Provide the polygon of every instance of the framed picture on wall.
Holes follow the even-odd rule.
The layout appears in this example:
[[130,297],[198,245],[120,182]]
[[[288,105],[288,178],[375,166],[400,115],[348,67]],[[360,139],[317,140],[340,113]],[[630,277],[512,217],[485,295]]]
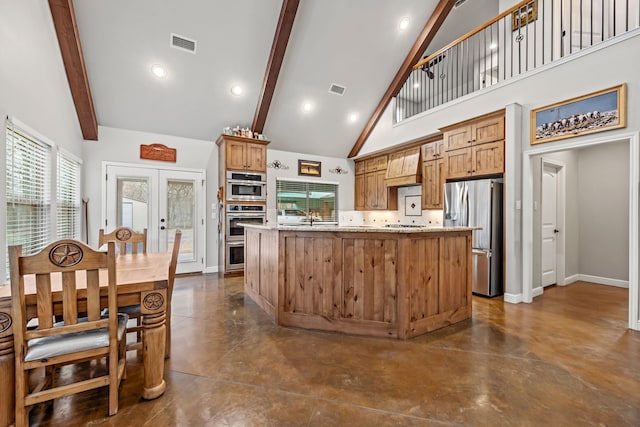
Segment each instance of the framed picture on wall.
[[626,127],[626,83],[560,102],[540,108],[531,110],[531,144],[539,144],[591,133]]
[[538,16],[538,9],[537,0],[534,0],[522,6],[517,10],[512,13],[512,31],[516,31],[519,29],[536,20]]
[[298,175],[305,176],[310,176],[321,177],[321,162],[317,161],[298,160]]

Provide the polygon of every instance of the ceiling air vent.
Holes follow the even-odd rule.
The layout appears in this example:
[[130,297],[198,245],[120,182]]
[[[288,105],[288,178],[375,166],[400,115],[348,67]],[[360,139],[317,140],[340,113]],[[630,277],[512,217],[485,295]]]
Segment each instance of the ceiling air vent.
[[171,34],[171,47],[182,50],[190,52],[195,54],[196,48],[196,41],[176,34]]
[[336,95],[343,96],[346,90],[346,87],[333,83],[332,83],[329,89],[329,92]]

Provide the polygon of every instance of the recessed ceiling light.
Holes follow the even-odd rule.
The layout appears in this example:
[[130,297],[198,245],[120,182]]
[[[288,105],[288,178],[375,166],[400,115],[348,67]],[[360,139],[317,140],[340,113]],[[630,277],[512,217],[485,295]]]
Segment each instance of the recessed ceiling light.
[[491,50],[495,50],[497,47],[497,43],[493,42],[495,43],[491,43],[489,47]]
[[151,68],[151,72],[158,78],[163,78],[167,75],[166,71],[162,66],[158,64],[154,64]]
[[419,82],[415,82],[413,85],[413,88],[417,88],[416,89],[420,87],[420,83]]
[[399,23],[399,28],[400,30],[404,30],[408,28],[410,23],[409,18],[407,17],[405,17],[401,19]]
[[313,106],[310,102],[305,102],[302,107],[303,111],[306,112],[310,112],[312,110]]
[[349,121],[351,122],[355,122],[357,121],[359,117],[358,113],[354,113],[356,112],[349,114]]
[[231,92],[234,96],[238,96],[242,95],[243,91],[243,89],[242,87],[238,85],[235,85],[231,87]]

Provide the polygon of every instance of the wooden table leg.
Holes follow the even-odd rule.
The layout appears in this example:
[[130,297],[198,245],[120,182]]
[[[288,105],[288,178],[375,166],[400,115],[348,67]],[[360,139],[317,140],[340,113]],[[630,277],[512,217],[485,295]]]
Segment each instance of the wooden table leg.
[[144,379],[142,395],[144,399],[154,399],[160,396],[164,393],[166,386],[163,376],[164,372],[165,341],[166,339],[166,290],[162,289],[143,293],[141,307],[143,331],[143,351]]
[[12,319],[9,313],[0,310],[0,396],[3,396],[0,400],[0,427],[7,427],[14,424],[15,416],[15,361],[12,323]]

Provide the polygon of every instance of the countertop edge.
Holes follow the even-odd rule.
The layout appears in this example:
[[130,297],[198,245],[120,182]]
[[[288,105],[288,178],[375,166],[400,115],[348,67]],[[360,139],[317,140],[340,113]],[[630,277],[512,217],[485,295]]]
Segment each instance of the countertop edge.
[[366,226],[318,225],[314,226],[310,225],[267,225],[245,224],[240,223],[238,224],[246,228],[264,230],[318,232],[356,232],[387,233],[401,233],[399,234],[434,232],[432,233],[443,232],[455,232],[479,230],[481,227],[445,227],[441,226],[405,227]]

